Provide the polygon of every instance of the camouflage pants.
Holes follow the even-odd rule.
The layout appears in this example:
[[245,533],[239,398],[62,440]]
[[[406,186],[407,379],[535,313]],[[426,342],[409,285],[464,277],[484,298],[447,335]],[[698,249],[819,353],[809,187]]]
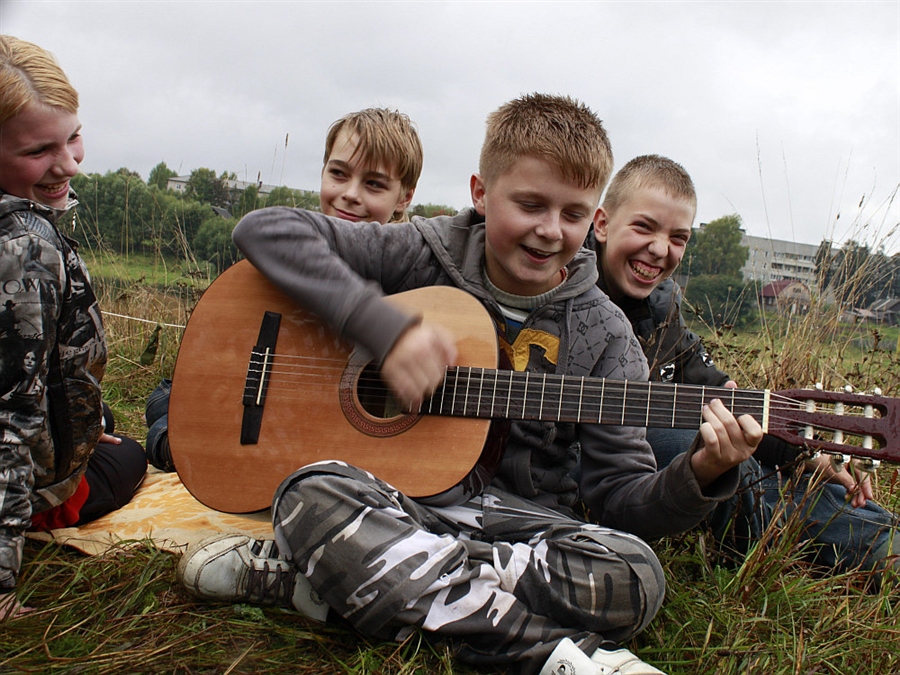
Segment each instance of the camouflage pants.
[[430,508],[409,498],[360,469],[336,461],[306,466],[282,482],[273,503],[275,535],[280,549],[289,554],[329,606],[362,632],[383,639],[402,640],[418,627],[452,643],[460,659],[478,665],[507,665],[522,673],[536,673],[562,638],[569,637],[589,654],[605,640],[623,641],[643,630],[658,611],[664,595],[664,574],[652,550],[635,536],[575,520],[511,494],[491,489],[460,507]]

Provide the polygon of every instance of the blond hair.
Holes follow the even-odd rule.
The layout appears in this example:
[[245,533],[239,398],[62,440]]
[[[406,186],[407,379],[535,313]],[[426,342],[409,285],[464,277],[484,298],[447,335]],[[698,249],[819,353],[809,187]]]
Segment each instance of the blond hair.
[[32,43],[10,36],[0,35],[0,99],[0,126],[16,115],[26,106],[35,103],[56,107],[72,113],[77,113],[79,103],[77,91],[73,87],[52,54]]
[[[423,162],[423,149],[420,139],[413,123],[407,115],[395,110],[383,108],[368,108],[357,112],[349,113],[332,124],[327,133],[323,163],[327,164],[338,136],[345,129],[351,134],[357,135],[358,141],[353,157],[358,157],[364,165],[372,167],[383,166],[395,171],[404,191],[415,189],[422,170]],[[404,212],[396,214],[392,221],[409,218]]]
[[480,157],[479,172],[485,185],[489,185],[514,164],[520,157],[529,156],[544,160],[559,171],[561,176],[582,188],[604,188],[612,171],[613,157],[611,146],[601,120],[585,105],[569,97],[533,93],[508,102],[488,116],[486,134]]
[[671,197],[689,203],[696,212],[697,198],[695,189],[692,179],[684,167],[668,158],[655,154],[636,157],[624,165],[613,178],[604,197],[602,205],[608,217],[612,217],[619,207],[640,189],[653,188],[661,190]]

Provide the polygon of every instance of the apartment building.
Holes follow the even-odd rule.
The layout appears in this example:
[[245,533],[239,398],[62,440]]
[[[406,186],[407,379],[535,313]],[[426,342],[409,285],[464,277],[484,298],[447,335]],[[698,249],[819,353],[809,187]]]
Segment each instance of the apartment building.
[[801,281],[809,288],[816,288],[816,278],[815,259],[819,246],[753,236],[745,233],[740,244],[749,248],[748,258],[741,270],[744,281],[758,281],[764,284],[785,280]]

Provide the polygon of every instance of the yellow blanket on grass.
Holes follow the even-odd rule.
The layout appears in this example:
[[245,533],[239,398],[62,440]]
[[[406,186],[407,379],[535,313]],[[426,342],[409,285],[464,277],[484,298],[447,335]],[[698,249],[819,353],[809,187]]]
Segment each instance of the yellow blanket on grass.
[[90,555],[101,555],[124,540],[151,540],[159,549],[182,553],[188,545],[219,533],[241,533],[256,538],[273,538],[270,510],[251,514],[229,514],[209,509],[194,498],[182,484],[177,474],[160,472],[151,469],[130,503],[122,508],[84,526],[56,529],[49,533],[29,532],[28,537],[45,541],[55,541],[78,549]]

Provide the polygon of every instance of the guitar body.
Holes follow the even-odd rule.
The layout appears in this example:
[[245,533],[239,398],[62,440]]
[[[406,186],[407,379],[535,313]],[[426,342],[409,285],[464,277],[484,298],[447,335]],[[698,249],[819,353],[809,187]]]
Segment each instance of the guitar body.
[[[323,460],[339,460],[363,468],[411,497],[434,497],[436,503],[459,501],[469,492],[478,492],[499,460],[500,445],[492,436],[490,419],[430,416],[377,410],[363,404],[372,372],[364,358],[264,278],[248,261],[241,261],[224,272],[205,292],[185,329],[174,372],[169,411],[169,441],[176,470],[190,494],[212,509],[241,514],[269,508],[278,484],[299,467]],[[495,369],[499,358],[495,328],[485,309],[470,295],[451,287],[431,287],[387,297],[389,301],[431,322],[444,325],[456,336],[460,365]],[[255,442],[241,442],[247,433],[248,367],[267,311],[280,316],[276,345],[267,362],[259,407]]]

